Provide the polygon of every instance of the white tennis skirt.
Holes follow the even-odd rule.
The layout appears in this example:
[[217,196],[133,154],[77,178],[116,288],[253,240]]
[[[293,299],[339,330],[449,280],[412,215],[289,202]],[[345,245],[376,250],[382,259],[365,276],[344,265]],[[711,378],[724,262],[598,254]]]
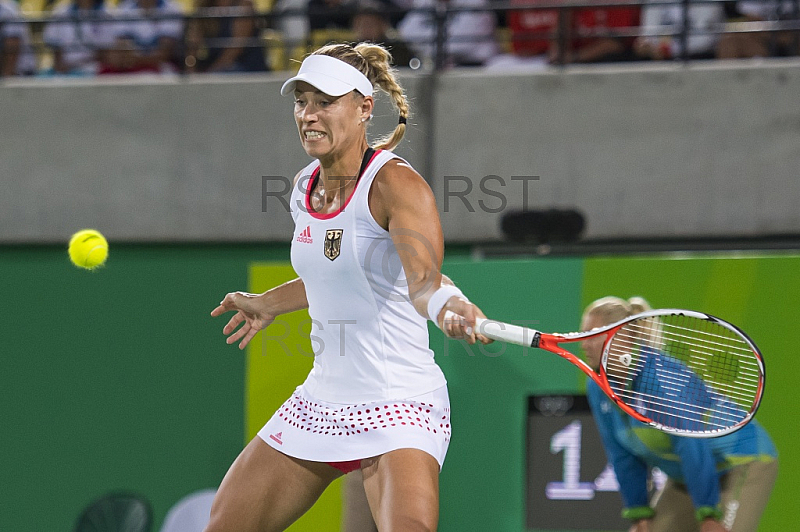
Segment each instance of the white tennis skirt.
[[421,450],[433,456],[442,468],[451,436],[449,399],[446,385],[431,392],[403,400],[382,401],[356,404],[340,404],[321,401],[307,394],[301,384],[258,433],[265,442],[280,452],[299,459],[322,462],[345,462],[373,457],[402,448],[412,448]]

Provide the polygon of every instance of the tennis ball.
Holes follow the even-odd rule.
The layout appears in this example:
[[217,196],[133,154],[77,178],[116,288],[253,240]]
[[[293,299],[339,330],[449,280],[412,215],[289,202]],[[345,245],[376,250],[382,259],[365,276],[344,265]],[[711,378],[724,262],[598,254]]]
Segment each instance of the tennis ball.
[[74,234],[71,238],[69,244],[68,251],[71,262],[75,265],[81,268],[92,270],[104,264],[108,255],[108,244],[104,236],[96,230],[90,229],[84,229]]

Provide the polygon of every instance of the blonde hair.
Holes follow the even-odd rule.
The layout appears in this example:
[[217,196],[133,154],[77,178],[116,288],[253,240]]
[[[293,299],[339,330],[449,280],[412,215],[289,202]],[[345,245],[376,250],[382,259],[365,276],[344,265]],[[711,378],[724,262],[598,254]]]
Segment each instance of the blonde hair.
[[[408,102],[403,90],[396,78],[396,71],[391,65],[391,55],[387,49],[380,45],[371,43],[359,43],[354,46],[349,44],[330,44],[322,47],[313,52],[312,55],[324,55],[333,57],[343,61],[363,73],[374,86],[378,87],[390,96],[402,119],[408,119],[410,111]],[[377,141],[375,149],[393,150],[401,141],[406,130],[406,123],[399,123],[391,134]]]
[[598,317],[604,326],[624,319],[635,314],[651,310],[651,306],[644,298],[636,296],[632,297],[627,300],[613,296],[608,296],[596,300],[589,305],[584,312],[584,319],[590,315]]
[[[612,296],[608,296],[598,299],[589,305],[584,312],[582,320],[584,324],[589,316],[596,316],[600,321],[599,326],[608,325],[640,313],[652,310],[651,306],[644,298],[636,296],[632,297],[627,300]],[[638,319],[635,326],[627,324],[622,330],[628,329],[627,334],[628,338],[635,336],[652,347],[659,348],[663,347],[662,325],[657,317]]]

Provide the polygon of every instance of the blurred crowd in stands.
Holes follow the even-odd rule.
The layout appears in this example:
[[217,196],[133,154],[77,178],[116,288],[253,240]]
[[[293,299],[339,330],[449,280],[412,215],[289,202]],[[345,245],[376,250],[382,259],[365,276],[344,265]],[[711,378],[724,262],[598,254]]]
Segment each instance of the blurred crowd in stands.
[[800,0],[684,1],[629,0],[631,5],[610,6],[598,0],[305,0],[19,0],[0,0],[0,76],[104,75],[126,73],[204,73],[257,72],[294,69],[306,52],[330,41],[371,41],[385,44],[393,52],[395,66],[415,68],[482,67],[490,69],[531,68],[577,63],[718,59],[794,56],[800,54]]

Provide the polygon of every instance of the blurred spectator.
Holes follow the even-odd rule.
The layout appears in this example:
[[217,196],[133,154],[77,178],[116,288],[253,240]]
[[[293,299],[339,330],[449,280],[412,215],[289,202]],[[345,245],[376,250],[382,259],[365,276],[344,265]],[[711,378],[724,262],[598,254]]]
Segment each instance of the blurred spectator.
[[[104,0],[74,0],[65,4],[61,4],[54,9],[52,16],[55,20],[46,24],[43,31],[43,42],[53,50],[54,56],[53,74],[94,75],[99,71],[101,54],[112,46],[114,40],[110,15],[104,5]],[[79,20],[82,16],[86,20]]]
[[[268,70],[264,50],[259,41],[260,27],[255,18],[243,17],[192,19],[187,29],[187,53],[186,66],[190,72],[255,72]],[[223,14],[255,14],[255,9],[251,0],[200,0],[196,7],[200,13],[210,14],[216,12]]]
[[[639,23],[639,7],[602,7],[592,8],[527,10],[511,11],[508,15],[509,26],[512,33],[512,49],[515,55],[532,58],[541,58],[551,63],[583,63],[630,60],[634,58],[632,37],[614,37],[602,35],[608,31],[637,27]],[[558,3],[545,0],[513,0],[515,4],[527,6]],[[558,35],[563,28],[565,35]],[[562,45],[566,45],[562,53]]]
[[278,17],[276,23],[277,28],[281,34],[284,42],[290,51],[295,47],[306,42],[309,31],[309,25],[308,18],[304,13],[308,6],[308,0],[277,0],[274,5],[273,11]]
[[22,19],[15,2],[8,0],[0,0],[0,76],[6,76],[29,75],[34,73],[36,69],[36,59],[30,46],[31,39],[29,26]]
[[[351,30],[353,17],[359,6],[359,0],[277,0],[273,11],[280,15],[277,24],[285,42],[291,47],[305,43],[311,31],[328,29],[339,30]],[[392,26],[402,17],[402,9],[413,0],[371,0],[383,8]]]
[[[183,37],[182,11],[179,5],[171,0],[123,0],[113,15],[119,20],[113,25],[114,48],[106,55],[107,60],[100,69],[100,74],[135,73],[149,72],[156,73],[177,72],[178,67],[183,61],[179,56],[179,44]],[[126,17],[142,17],[141,20],[126,20]],[[154,14],[162,18],[153,18]]]
[[[733,33],[722,35],[719,40],[716,56],[722,59],[796,55],[800,52],[797,33],[789,32],[750,32],[746,33]],[[798,16],[796,0],[748,0],[736,2],[735,15],[729,22],[750,21],[768,21],[797,20]]]
[[[551,46],[551,38],[558,29],[559,9],[530,9],[509,11],[507,15],[508,26],[511,31],[511,40],[512,50],[515,55],[525,57],[539,56],[548,54]],[[530,7],[543,4],[548,5],[556,3],[555,1],[545,0],[511,0],[511,5],[516,5]]]
[[633,59],[633,37],[622,37],[606,36],[602,33],[616,30],[637,28],[639,24],[640,10],[638,6],[624,7],[610,7],[582,8],[562,12],[562,16],[567,17],[568,37],[565,41],[567,49],[561,50],[561,39],[556,39],[551,46],[549,53],[550,61],[554,63],[584,63],[625,61]]
[[410,63],[416,56],[406,44],[392,31],[389,18],[386,12],[379,3],[369,1],[359,2],[351,23],[355,42],[370,42],[384,45],[392,55],[393,65],[399,67],[408,67]]
[[[689,26],[687,38],[687,56],[692,59],[709,59],[714,57],[718,36],[712,33],[692,33],[710,31],[715,24],[724,23],[725,13],[721,3],[689,4],[688,19]],[[634,42],[634,51],[637,58],[660,60],[683,57],[683,41],[680,35],[671,36],[639,36]],[[683,5],[661,5],[652,3],[642,7],[642,24],[645,28],[660,27],[666,30],[676,32],[683,32],[684,10]]]
[[309,28],[311,31],[325,29],[349,29],[351,20],[356,9],[357,5],[355,0],[307,0]]
[[310,32],[316,30],[332,29],[349,30],[350,22],[355,10],[355,0],[277,0],[274,11],[280,15],[277,25],[290,50],[299,45],[307,43]]
[[496,17],[489,7],[489,0],[413,0],[413,8],[421,10],[408,13],[397,26],[401,36],[416,52],[426,59],[435,60],[437,33],[436,11],[445,8],[486,8],[486,11],[461,11],[448,14],[445,26],[444,59],[444,66],[481,66],[498,53],[499,49],[495,39]]
[[[358,0],[308,0],[309,18],[309,27],[311,31],[322,29],[350,29],[351,19],[362,3]],[[396,24],[402,17],[402,9],[406,0],[371,0],[369,2],[379,7],[392,25]]]

